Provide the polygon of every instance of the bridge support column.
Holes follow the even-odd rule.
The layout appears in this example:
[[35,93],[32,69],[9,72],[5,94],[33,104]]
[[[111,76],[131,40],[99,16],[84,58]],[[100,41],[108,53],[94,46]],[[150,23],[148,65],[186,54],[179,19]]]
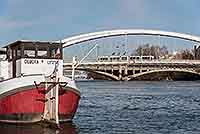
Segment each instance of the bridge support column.
[[113,68],[113,64],[111,67],[111,72],[113,76],[114,69]]
[[119,80],[122,80],[122,66],[120,64],[119,69]]
[[128,74],[128,66],[126,64],[125,69],[125,73],[124,71],[126,77]]
[[123,80],[127,80],[128,76],[128,66],[126,65],[124,69],[125,69],[124,72],[124,76]]
[[142,68],[140,68],[140,73],[142,73]]

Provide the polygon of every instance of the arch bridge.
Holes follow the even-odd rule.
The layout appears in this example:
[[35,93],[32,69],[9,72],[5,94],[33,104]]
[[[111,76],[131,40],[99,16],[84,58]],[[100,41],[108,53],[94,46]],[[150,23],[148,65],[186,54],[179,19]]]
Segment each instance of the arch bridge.
[[[191,60],[185,61],[159,61],[153,60],[155,61],[136,61],[131,63],[129,62],[95,62],[81,63],[77,68],[77,70],[80,70],[88,72],[90,77],[97,79],[119,80],[123,80],[127,81],[132,80],[200,80],[200,61]],[[72,68],[72,63],[64,63],[64,70],[71,70]]]
[[[76,70],[83,70],[88,72],[93,77],[98,79],[99,78],[117,80],[142,80],[147,79],[151,80],[158,79],[182,79],[186,77],[200,79],[200,71],[199,69],[200,65],[200,61],[173,61],[167,60],[163,61],[156,60],[152,61],[146,62],[142,61],[132,62],[133,63],[127,62],[86,62],[80,63]],[[83,34],[71,37],[62,40],[60,41],[64,44],[63,47],[66,48],[80,43],[98,39],[116,36],[139,35],[160,36],[176,38],[191,41],[196,43],[200,43],[200,37],[188,34],[156,30],[136,29],[120,29],[118,30],[113,30],[96,32]],[[64,70],[71,70],[72,63],[64,63]]]

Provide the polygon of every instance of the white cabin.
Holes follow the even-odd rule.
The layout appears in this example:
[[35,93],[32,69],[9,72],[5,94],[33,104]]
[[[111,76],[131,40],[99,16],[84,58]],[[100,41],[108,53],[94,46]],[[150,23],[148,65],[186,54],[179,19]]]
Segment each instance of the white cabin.
[[58,72],[59,76],[63,76],[63,70],[62,49],[62,44],[57,42],[51,42],[31,41],[16,41],[0,49],[0,81],[3,80],[11,78],[19,77],[29,75],[33,75],[42,74],[46,76],[50,75],[54,70],[56,65],[58,66]]

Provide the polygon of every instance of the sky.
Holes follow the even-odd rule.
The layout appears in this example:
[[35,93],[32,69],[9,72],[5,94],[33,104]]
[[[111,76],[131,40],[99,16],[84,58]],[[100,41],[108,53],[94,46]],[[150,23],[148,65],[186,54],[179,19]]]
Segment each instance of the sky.
[[150,29],[163,30],[183,33],[187,33],[200,36],[200,7],[199,9],[200,1],[198,0],[0,0],[0,46],[4,46],[9,42],[22,39],[39,40],[58,40],[83,33],[115,29]]

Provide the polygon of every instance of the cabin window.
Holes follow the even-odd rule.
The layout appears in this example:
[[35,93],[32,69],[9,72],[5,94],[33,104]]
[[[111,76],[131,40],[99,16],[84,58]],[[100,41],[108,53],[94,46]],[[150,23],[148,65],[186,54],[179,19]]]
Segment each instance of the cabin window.
[[53,58],[56,56],[56,49],[52,49],[50,52],[50,57]]
[[20,58],[21,56],[21,50],[17,50],[17,58]]
[[47,51],[43,50],[39,50],[38,52],[38,56],[41,57],[47,57]]
[[48,57],[53,58],[59,58],[57,57],[61,58],[62,53],[61,55],[62,50],[59,48],[54,48],[50,50]]
[[10,60],[12,60],[12,49],[9,49],[8,53],[9,59]]
[[24,50],[24,57],[35,57],[35,50]]
[[17,53],[16,49],[13,49],[12,51],[13,53],[12,58],[15,59],[17,54]]

